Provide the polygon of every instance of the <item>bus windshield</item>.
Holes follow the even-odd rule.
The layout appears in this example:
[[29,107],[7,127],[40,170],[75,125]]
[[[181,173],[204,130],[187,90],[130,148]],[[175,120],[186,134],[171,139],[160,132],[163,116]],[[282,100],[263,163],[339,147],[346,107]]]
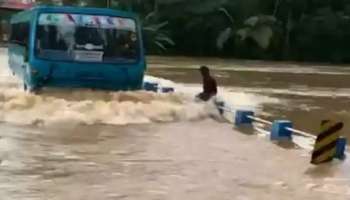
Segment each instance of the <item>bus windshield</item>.
[[135,20],[127,18],[78,14],[56,13],[44,13],[39,16],[36,38],[36,56],[40,58],[52,60],[90,62],[106,62],[110,63],[121,62],[135,62],[139,56],[139,44],[136,29],[137,31]]

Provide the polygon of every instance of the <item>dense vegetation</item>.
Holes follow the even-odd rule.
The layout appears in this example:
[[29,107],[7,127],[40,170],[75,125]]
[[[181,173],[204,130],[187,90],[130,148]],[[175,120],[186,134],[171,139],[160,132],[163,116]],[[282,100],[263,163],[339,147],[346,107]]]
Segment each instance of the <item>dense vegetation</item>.
[[[350,0],[110,0],[64,0],[65,4],[101,7],[109,5],[113,8],[130,10],[139,13],[144,25],[144,33],[146,37],[146,46],[149,53],[162,53],[174,55],[209,56],[215,56],[257,59],[284,60],[337,62],[350,62],[350,4]],[[42,3],[50,3],[50,0],[41,0]]]

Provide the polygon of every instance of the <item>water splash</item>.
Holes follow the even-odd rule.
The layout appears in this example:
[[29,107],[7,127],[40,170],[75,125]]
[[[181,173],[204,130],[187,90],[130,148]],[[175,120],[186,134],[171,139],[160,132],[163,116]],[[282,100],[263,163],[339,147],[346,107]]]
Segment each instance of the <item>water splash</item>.
[[[218,115],[218,111],[212,102],[204,103],[200,102],[196,102],[194,96],[201,91],[200,85],[189,85],[174,83],[172,81],[150,76],[145,77],[146,81],[157,82],[161,86],[174,87],[177,93],[169,94],[160,94],[142,91],[128,92],[118,92],[100,91],[76,89],[45,89],[40,95],[28,94],[23,91],[20,86],[21,81],[11,76],[8,69],[6,51],[0,52],[0,121],[24,125],[30,124],[64,126],[80,124],[99,124],[118,125],[148,123],[196,120]],[[263,102],[275,102],[276,99],[244,93],[245,92],[229,92],[228,89],[221,88],[218,97],[224,100],[228,106],[235,108],[239,108],[247,107],[253,110],[257,109]]]

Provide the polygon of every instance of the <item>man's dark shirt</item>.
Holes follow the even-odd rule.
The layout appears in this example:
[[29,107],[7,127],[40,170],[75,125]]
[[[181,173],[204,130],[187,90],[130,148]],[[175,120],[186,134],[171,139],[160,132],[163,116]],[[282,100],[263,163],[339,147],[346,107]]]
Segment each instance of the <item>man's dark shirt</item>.
[[203,93],[212,95],[216,95],[217,93],[217,84],[215,79],[210,76],[208,76],[203,78]]

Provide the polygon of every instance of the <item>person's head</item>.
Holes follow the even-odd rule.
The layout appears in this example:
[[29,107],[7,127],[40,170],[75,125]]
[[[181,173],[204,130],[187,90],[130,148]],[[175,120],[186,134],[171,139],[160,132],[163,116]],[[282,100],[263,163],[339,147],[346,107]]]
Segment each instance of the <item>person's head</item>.
[[203,77],[209,76],[210,75],[210,71],[208,67],[206,66],[201,66],[200,69],[200,71]]

